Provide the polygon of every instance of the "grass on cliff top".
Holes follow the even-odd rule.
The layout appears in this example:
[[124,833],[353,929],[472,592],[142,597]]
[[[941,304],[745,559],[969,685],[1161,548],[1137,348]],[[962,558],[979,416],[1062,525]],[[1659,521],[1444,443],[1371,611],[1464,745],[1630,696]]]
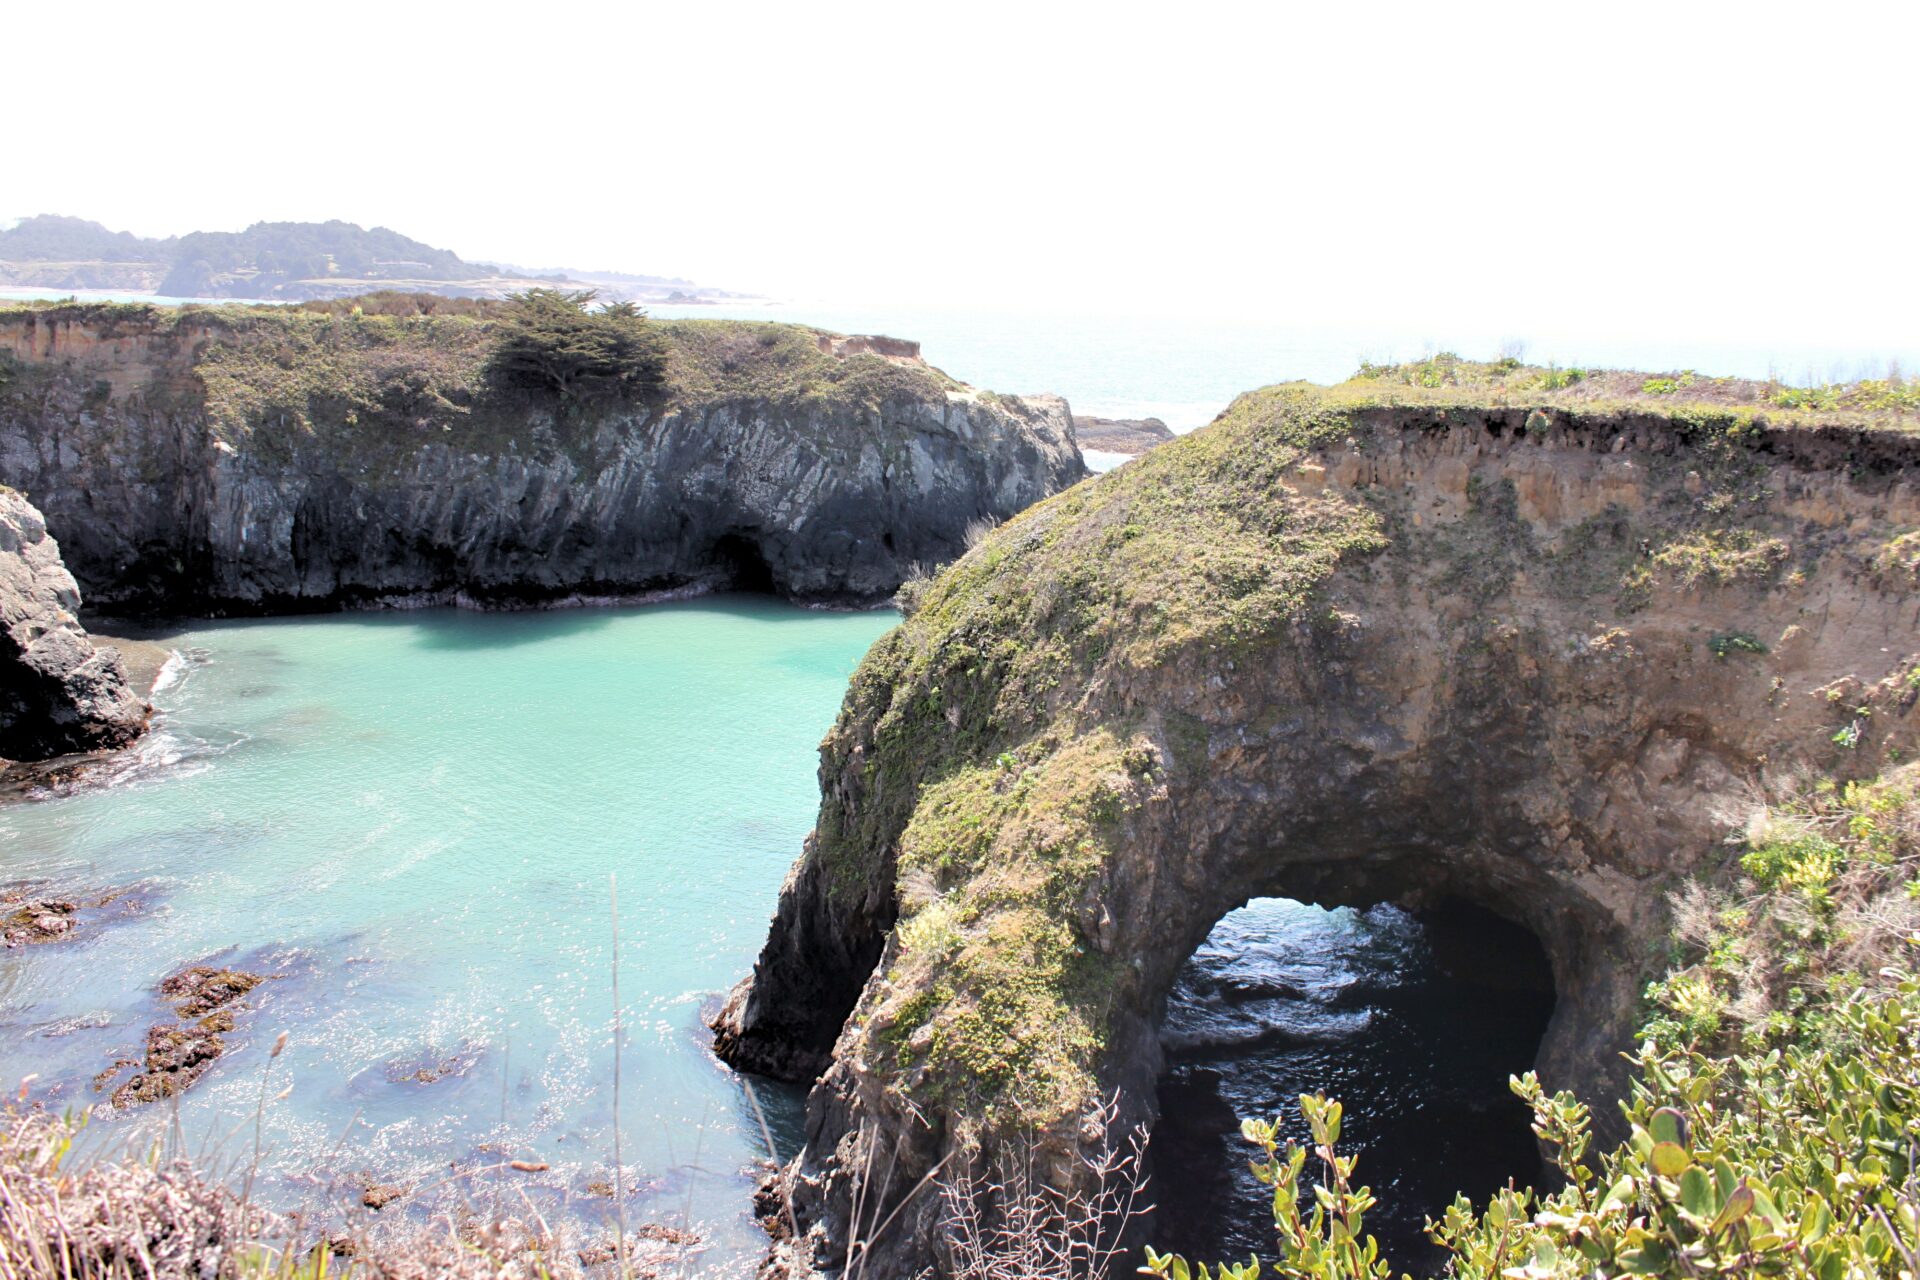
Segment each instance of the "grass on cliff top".
[[[90,326],[106,337],[185,332],[196,336],[195,369],[206,386],[208,414],[223,437],[236,440],[262,430],[324,432],[344,427],[352,443],[405,446],[440,433],[464,433],[480,446],[504,444],[529,406],[500,403],[485,374],[504,304],[395,294],[296,307],[236,304],[165,307],[141,303],[34,302],[0,306],[0,321],[27,315]],[[941,404],[964,386],[932,367],[863,354],[839,358],[823,350],[823,331],[798,325],[720,320],[647,321],[665,341],[665,380],[657,400],[669,409],[695,409],[727,401],[764,400],[804,411],[857,413],[902,400]],[[475,432],[475,424],[491,418],[496,431]]]
[[1446,352],[1419,361],[1396,364],[1365,364],[1334,392],[1351,401],[1382,405],[1477,405],[1515,407],[1549,403],[1592,413],[1635,413],[1677,417],[1721,416],[1738,423],[1764,422],[1781,426],[1839,425],[1898,430],[1920,429],[1920,385],[1890,368],[1884,378],[1842,383],[1795,385],[1784,381],[1715,377],[1688,370],[1654,373],[1592,368],[1529,365],[1511,358],[1480,363]]

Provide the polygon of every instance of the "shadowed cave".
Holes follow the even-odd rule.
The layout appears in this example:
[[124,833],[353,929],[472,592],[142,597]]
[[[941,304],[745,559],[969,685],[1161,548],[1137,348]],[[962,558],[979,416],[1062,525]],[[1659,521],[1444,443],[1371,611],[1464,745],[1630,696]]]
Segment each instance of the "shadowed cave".
[[1160,1114],[1148,1150],[1155,1210],[1139,1232],[1143,1238],[1194,1257],[1227,1259],[1272,1253],[1270,1194],[1248,1171],[1240,1118],[1283,1116],[1293,1137],[1304,1136],[1296,1099],[1300,1093],[1324,1092],[1345,1106],[1342,1153],[1360,1156],[1359,1178],[1381,1200],[1366,1222],[1396,1266],[1431,1274],[1445,1259],[1421,1232],[1426,1216],[1437,1216],[1458,1191],[1478,1200],[1508,1181],[1537,1182],[1543,1171],[1524,1108],[1507,1087],[1508,1077],[1532,1066],[1554,1005],[1553,973],[1533,934],[1485,909],[1454,899],[1414,912],[1387,904],[1329,909],[1281,898],[1257,898],[1222,918],[1178,973],[1158,1035],[1165,1062],[1156,1092]]
[[775,595],[778,591],[774,573],[758,543],[744,534],[728,533],[714,543],[712,558],[716,566],[726,578],[731,590],[745,593]]

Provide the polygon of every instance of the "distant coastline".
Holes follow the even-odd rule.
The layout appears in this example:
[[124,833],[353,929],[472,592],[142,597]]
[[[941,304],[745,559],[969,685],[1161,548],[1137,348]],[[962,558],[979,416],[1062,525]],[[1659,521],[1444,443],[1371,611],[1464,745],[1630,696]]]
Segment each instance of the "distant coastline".
[[130,300],[316,301],[390,290],[473,298],[500,298],[538,286],[595,291],[608,300],[706,306],[752,296],[703,285],[684,277],[574,268],[529,268],[493,262],[474,262],[383,227],[364,228],[348,222],[257,222],[238,232],[200,232],[162,238],[142,237],[79,218],[43,214],[0,225],[0,289],[56,290],[55,296],[99,292]]

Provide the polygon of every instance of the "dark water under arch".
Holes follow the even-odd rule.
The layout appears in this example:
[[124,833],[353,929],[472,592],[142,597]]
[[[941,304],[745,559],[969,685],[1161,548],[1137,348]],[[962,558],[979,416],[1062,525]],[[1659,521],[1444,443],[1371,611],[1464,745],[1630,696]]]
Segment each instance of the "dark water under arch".
[[1478,1202],[1511,1178],[1525,1186],[1542,1171],[1525,1110],[1508,1088],[1508,1077],[1531,1067],[1555,1001],[1551,975],[1539,943],[1528,931],[1478,908],[1453,905],[1416,914],[1391,906],[1331,910],[1269,897],[1224,916],[1183,969],[1170,999],[1161,1038],[1168,1064],[1159,1086],[1161,1117],[1150,1147],[1156,1209],[1143,1234],[1158,1247],[1209,1259],[1273,1255],[1270,1195],[1247,1170],[1251,1149],[1237,1133],[1241,1116],[1285,1116],[1290,1134],[1305,1139],[1296,1099],[1302,1093],[1324,1092],[1345,1104],[1343,1151],[1360,1156],[1357,1179],[1382,1201],[1366,1219],[1396,1271],[1432,1272],[1445,1258],[1422,1234],[1423,1222],[1463,1191]]

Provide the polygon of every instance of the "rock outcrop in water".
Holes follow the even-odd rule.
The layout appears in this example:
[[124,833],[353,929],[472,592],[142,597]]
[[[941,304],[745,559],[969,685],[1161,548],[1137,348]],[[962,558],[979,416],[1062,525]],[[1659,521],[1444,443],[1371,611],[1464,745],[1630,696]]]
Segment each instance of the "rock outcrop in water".
[[1120,420],[1092,417],[1076,414],[1073,419],[1076,438],[1081,448],[1126,455],[1132,458],[1175,438],[1174,433],[1159,419]]
[[[862,1195],[891,1213],[935,1164],[1036,1132],[1048,1176],[1070,1177],[1090,1106],[1118,1093],[1118,1124],[1150,1118],[1162,1054],[1155,1036],[1175,974],[1221,915],[1258,895],[1332,904],[1470,902],[1528,927],[1550,958],[1559,1000],[1538,1059],[1542,1080],[1601,1099],[1616,1087],[1642,984],[1665,954],[1667,891],[1727,859],[1724,837],[1799,767],[1861,777],[1915,744],[1920,674],[1920,435],[1648,395],[1610,404],[1496,367],[1472,393],[1387,383],[1278,387],[1244,396],[1217,422],[1022,514],[906,600],[907,620],[866,658],[823,750],[819,823],[787,883],[761,960],[716,1023],[719,1052],[736,1066],[815,1083],[804,1148],[779,1181],[805,1239],[777,1246],[795,1272],[842,1265],[861,1171],[891,1171]],[[864,1264],[870,1274],[909,1275],[940,1254],[937,1195],[906,1205]]]
[[63,306],[0,310],[0,479],[29,493],[61,537],[70,566],[96,605],[177,612],[255,612],[455,601],[505,605],[741,585],[807,601],[883,600],[914,574],[959,556],[971,530],[1005,518],[1085,475],[1064,402],[976,392],[923,363],[910,342],[825,334],[795,326],[711,321],[658,322],[667,345],[665,386],[643,400],[580,405],[495,392],[484,374],[492,340],[489,322],[465,317],[328,315],[266,309]]
[[129,684],[120,654],[110,647],[96,647],[76,619],[80,594],[40,513],[20,494],[0,485],[0,759],[35,761],[66,754],[127,745],[144,731],[150,709]]

